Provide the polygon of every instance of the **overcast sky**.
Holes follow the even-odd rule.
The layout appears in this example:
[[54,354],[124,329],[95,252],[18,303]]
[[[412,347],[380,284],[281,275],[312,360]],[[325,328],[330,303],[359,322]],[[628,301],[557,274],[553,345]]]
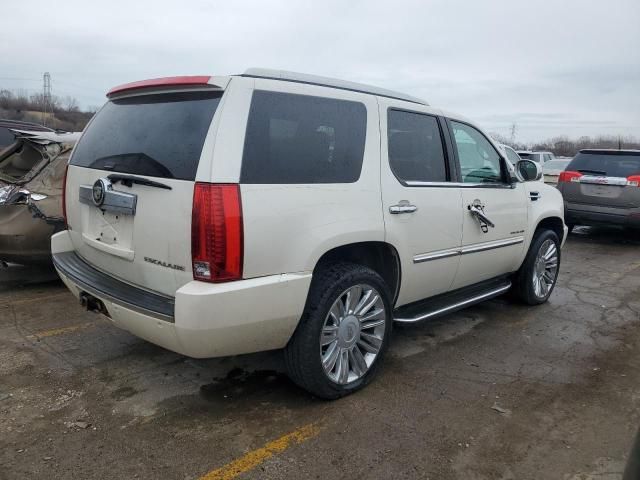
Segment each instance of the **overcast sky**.
[[0,35],[0,88],[42,90],[42,72],[51,72],[53,95],[74,95],[83,107],[105,103],[104,93],[113,86],[135,80],[179,74],[237,74],[249,67],[277,68],[329,76],[381,86],[425,98],[432,105],[459,112],[479,122],[486,130],[508,135],[510,124],[517,124],[517,141],[531,141],[563,134],[571,136],[606,134],[640,136],[640,0],[519,0],[339,1],[186,1],[138,0],[99,2],[84,0],[66,0],[62,2],[24,0],[3,2]]

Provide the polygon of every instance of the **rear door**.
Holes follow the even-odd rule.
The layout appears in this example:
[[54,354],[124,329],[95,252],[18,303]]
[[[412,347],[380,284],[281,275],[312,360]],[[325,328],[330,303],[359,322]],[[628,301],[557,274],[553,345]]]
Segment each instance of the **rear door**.
[[462,227],[462,213],[460,189],[452,182],[453,173],[448,160],[448,146],[442,121],[430,109],[403,110],[387,99],[379,99],[382,137],[382,157],[381,174],[383,209],[386,237],[387,241],[397,248],[401,262],[402,282],[396,307],[448,291],[451,287],[458,267]]
[[577,154],[566,169],[567,174],[574,172],[572,181],[562,183],[561,188],[564,200],[572,204],[572,208],[579,208],[579,204],[618,208],[640,208],[640,190],[637,186],[640,174],[640,152],[632,152],[624,151],[614,152],[584,151]]
[[[514,271],[522,258],[526,233],[528,197],[523,182],[511,183],[505,161],[483,133],[471,125],[450,119],[448,122],[457,163],[462,199],[462,239],[460,263],[453,288],[459,288]],[[484,222],[478,211],[492,223]]]
[[93,118],[72,154],[66,185],[68,224],[74,246],[78,254],[97,268],[126,282],[169,295],[175,294],[176,289],[192,279],[191,262],[191,218],[194,183],[201,157],[209,157],[203,154],[203,146],[208,138],[214,116],[221,100],[222,92],[211,85],[196,90],[150,93],[141,92],[112,99]]

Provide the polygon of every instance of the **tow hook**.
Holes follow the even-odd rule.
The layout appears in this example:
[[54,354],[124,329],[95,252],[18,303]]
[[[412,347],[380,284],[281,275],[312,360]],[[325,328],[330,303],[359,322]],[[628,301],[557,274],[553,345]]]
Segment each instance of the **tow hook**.
[[96,313],[101,313],[107,315],[107,311],[102,301],[91,295],[85,292],[81,292],[79,299],[80,305],[88,311]]

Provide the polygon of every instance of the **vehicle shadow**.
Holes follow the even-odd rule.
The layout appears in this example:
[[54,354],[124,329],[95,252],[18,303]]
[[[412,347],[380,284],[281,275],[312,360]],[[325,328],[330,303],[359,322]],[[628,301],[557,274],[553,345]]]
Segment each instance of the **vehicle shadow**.
[[9,264],[5,266],[0,266],[0,292],[23,286],[29,285],[51,283],[56,283],[60,284],[61,282],[55,270],[52,265],[28,265]]
[[640,229],[631,229],[613,226],[576,226],[566,239],[570,242],[579,242],[605,244],[626,245],[640,245]]

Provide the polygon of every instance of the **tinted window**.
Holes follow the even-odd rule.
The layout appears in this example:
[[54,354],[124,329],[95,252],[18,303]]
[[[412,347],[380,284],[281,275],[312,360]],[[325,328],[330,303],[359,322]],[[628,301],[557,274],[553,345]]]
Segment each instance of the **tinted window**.
[[220,98],[220,93],[190,92],[182,93],[140,96],[110,101],[97,113],[78,144],[71,160],[72,165],[124,173],[188,180],[194,180],[205,138]]
[[512,149],[505,146],[505,150],[508,160],[514,165],[520,160],[521,160],[520,156]]
[[363,159],[366,130],[366,109],[362,103],[319,97],[262,91],[254,91],[252,100],[245,140],[240,182],[257,184],[346,183],[357,181],[360,175]]
[[628,177],[634,175],[640,175],[640,153],[636,154],[611,152],[612,153],[587,153],[581,152],[576,155],[567,168],[567,170],[575,171],[579,171],[586,174],[597,174],[615,177]]
[[389,110],[388,115],[388,150],[390,167],[397,178],[403,181],[417,181],[438,182],[447,181],[446,162],[438,123],[435,117],[423,114],[394,110]]
[[502,183],[501,157],[485,136],[476,129],[468,125],[452,121],[451,122],[461,170],[462,181],[466,183]]

